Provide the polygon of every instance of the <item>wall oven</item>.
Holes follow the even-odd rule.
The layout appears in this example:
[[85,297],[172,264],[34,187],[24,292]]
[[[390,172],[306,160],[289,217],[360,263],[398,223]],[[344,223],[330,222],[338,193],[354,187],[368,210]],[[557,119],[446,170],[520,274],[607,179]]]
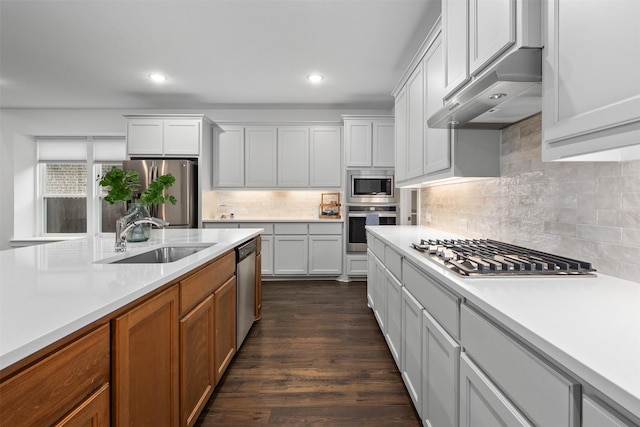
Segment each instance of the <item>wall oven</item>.
[[347,205],[347,239],[346,250],[351,253],[356,252],[364,253],[367,249],[367,245],[365,225],[396,225],[397,215],[397,205]]
[[397,203],[394,179],[394,174],[392,170],[382,170],[368,169],[366,170],[349,170],[347,178],[348,189],[347,198],[347,203],[370,204],[377,204],[384,203],[388,204]]

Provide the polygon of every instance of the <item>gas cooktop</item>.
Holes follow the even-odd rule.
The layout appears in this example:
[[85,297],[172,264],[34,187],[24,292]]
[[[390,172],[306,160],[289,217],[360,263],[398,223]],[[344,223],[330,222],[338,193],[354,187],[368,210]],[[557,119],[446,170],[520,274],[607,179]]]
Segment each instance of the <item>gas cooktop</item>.
[[519,246],[488,239],[423,239],[418,243],[413,243],[412,246],[429,258],[437,262],[462,276],[520,276],[543,275],[594,275],[596,270],[592,267],[591,263],[533,250]]

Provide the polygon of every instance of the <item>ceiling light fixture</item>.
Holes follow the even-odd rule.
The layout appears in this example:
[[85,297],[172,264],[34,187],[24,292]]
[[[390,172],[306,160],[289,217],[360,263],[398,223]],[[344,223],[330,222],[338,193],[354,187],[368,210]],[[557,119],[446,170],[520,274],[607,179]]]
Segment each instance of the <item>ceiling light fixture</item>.
[[324,77],[322,75],[318,74],[312,74],[307,77],[307,78],[310,82],[314,83],[318,83],[322,81]]
[[148,76],[150,80],[151,80],[157,83],[161,83],[166,81],[168,79],[164,75],[156,73],[153,73]]

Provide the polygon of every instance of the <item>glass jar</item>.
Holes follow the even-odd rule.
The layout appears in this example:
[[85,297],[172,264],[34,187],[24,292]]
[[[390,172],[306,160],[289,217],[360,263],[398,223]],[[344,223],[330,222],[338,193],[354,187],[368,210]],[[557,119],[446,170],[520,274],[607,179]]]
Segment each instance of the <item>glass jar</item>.
[[[135,226],[128,232],[126,237],[128,242],[141,242],[149,240],[151,233],[152,224],[145,223],[143,224],[139,224]],[[143,218],[149,218],[150,216],[146,204],[140,203],[131,203],[127,214],[135,213],[129,219],[127,225],[135,220]]]

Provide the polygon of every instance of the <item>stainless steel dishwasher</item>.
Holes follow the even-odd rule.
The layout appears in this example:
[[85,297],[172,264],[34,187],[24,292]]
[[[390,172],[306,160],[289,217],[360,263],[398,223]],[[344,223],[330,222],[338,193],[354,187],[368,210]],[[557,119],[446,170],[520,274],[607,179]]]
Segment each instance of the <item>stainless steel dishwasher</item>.
[[254,239],[236,248],[236,275],[237,285],[236,289],[237,293],[236,298],[237,305],[236,316],[236,349],[239,349],[247,335],[255,319],[254,309],[255,301],[255,268],[257,244],[255,239]]

